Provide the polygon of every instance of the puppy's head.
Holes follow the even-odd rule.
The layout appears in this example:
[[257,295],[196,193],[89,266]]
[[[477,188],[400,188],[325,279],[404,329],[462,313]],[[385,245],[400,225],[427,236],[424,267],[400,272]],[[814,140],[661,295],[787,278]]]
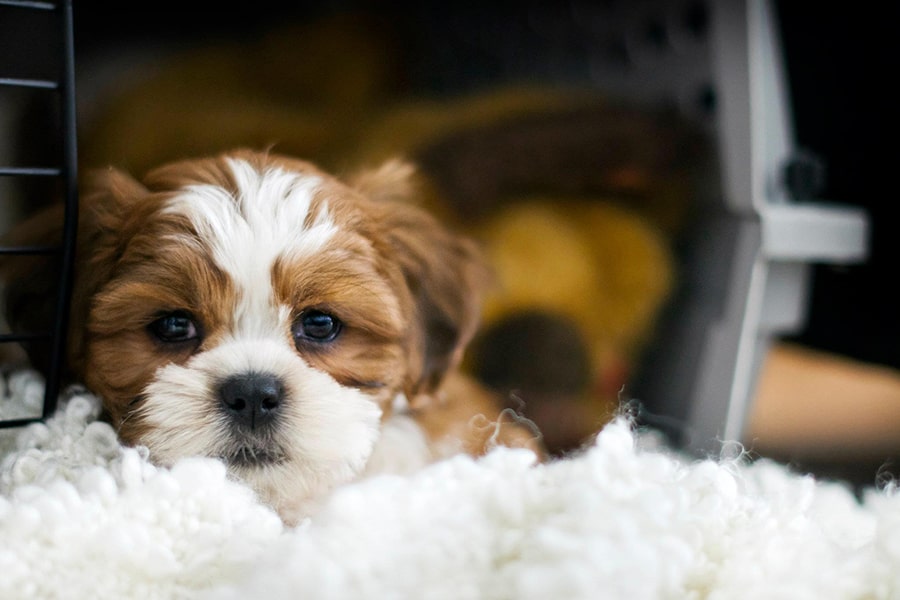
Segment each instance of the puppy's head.
[[73,306],[70,361],[76,373],[99,396],[124,442],[148,446],[152,459],[164,465],[189,454],[219,457],[285,514],[362,470],[377,438],[380,422],[398,393],[411,397],[432,391],[458,360],[476,325],[484,272],[475,248],[408,203],[393,201],[410,190],[411,168],[396,161],[345,184],[308,163],[266,153],[239,151],[214,158],[179,162],[156,169],[139,182],[113,169],[95,174],[82,194],[82,222]]

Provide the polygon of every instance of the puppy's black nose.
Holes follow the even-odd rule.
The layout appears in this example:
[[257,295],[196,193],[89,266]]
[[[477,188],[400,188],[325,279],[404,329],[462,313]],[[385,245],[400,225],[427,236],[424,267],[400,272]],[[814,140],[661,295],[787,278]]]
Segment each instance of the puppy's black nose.
[[225,410],[239,425],[252,429],[263,427],[272,421],[282,403],[284,396],[284,387],[279,378],[274,375],[265,373],[249,373],[230,376],[221,383],[218,391],[220,399]]

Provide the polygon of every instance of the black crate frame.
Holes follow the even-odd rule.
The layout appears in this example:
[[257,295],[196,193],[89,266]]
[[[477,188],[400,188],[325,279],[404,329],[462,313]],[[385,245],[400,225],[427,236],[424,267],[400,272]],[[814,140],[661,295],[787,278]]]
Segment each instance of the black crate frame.
[[58,245],[46,246],[0,246],[0,255],[56,255],[60,257],[60,269],[53,322],[50,330],[19,333],[0,334],[0,345],[39,340],[49,341],[51,352],[50,361],[46,375],[42,412],[40,416],[4,420],[0,421],[0,428],[17,427],[46,419],[55,412],[66,360],[65,356],[77,234],[78,208],[77,176],[78,170],[76,120],[74,54],[73,9],[71,0],[57,3],[29,1],[0,0],[0,6],[12,7],[17,10],[53,11],[59,14],[59,34],[62,40],[59,75],[57,79],[26,79],[0,76],[0,87],[14,87],[46,90],[57,93],[60,107],[61,165],[48,167],[0,166],[0,177],[47,177],[60,178],[63,184],[64,219],[62,239]]

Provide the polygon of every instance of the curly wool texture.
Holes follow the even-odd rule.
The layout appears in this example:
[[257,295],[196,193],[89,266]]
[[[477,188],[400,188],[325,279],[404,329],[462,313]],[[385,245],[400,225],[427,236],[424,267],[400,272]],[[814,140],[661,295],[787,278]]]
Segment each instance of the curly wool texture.
[[[2,434],[4,455],[0,467],[0,598],[198,598],[206,600],[305,598],[587,599],[900,598],[900,493],[872,489],[859,503],[845,487],[794,474],[766,460],[750,464],[741,459],[690,461],[660,446],[647,446],[624,417],[604,427],[591,447],[568,458],[537,466],[528,451],[499,448],[479,460],[461,456],[437,463],[411,476],[381,475],[342,487],[329,498],[321,512],[295,528],[287,528],[240,483],[228,480],[223,464],[211,459],[187,458],[169,469],[153,467],[142,449],[120,447],[110,426],[98,421],[99,401],[85,391],[69,390],[52,420]],[[17,398],[0,398],[0,413]]]

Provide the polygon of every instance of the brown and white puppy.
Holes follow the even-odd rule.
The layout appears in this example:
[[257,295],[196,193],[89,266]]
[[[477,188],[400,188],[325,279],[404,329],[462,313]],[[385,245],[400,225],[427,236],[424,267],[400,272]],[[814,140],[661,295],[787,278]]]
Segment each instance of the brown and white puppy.
[[[345,183],[306,162],[266,152],[240,150],[219,156],[173,163],[154,169],[141,181],[112,169],[93,174],[82,193],[78,252],[68,357],[74,375],[103,399],[105,410],[124,443],[147,446],[154,461],[165,466],[182,457],[195,455],[222,458],[233,475],[247,482],[291,524],[311,512],[328,490],[371,471],[411,469],[454,452],[482,453],[495,443],[540,449],[536,435],[499,410],[478,386],[455,371],[465,346],[475,333],[487,273],[474,244],[453,234],[428,214],[400,199],[413,192],[413,168],[396,160]],[[10,323],[28,323],[36,274],[34,264],[29,272],[10,275]],[[25,238],[52,231],[53,215],[42,215],[26,227]]]

